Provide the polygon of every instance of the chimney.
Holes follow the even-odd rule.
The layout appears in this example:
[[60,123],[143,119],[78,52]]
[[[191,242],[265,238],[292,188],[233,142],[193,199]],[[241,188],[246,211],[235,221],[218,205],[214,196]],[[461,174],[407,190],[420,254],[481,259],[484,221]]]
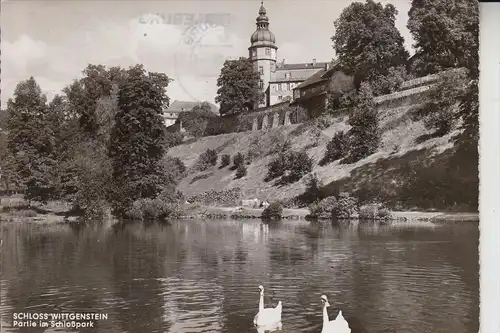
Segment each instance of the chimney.
[[316,59],[313,59],[313,67],[316,66]]

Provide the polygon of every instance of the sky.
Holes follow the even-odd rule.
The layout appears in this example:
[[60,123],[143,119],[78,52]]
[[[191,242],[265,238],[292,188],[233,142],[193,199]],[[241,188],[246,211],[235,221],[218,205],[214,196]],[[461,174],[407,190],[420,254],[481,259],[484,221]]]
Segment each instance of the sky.
[[[72,81],[82,76],[81,72],[88,63],[127,67],[141,62],[148,71],[165,73],[174,80],[166,90],[171,100],[198,101],[208,101],[214,103],[217,89],[216,81],[224,60],[248,55],[251,34],[255,31],[260,2],[256,0],[196,1],[149,1],[115,0],[109,1],[87,0],[55,1],[1,0],[1,103],[3,109],[19,82],[33,76],[50,100]],[[268,1],[264,2],[270,24],[269,28],[275,35],[278,48],[278,60],[285,59],[285,63],[320,61],[330,61],[334,56],[331,37],[334,33],[333,22],[351,1],[343,0],[304,0]],[[412,53],[411,46],[413,42],[406,26],[411,0],[383,0],[382,3],[391,3],[399,10],[396,25],[405,39],[406,48]],[[219,25],[212,26],[203,24],[204,17],[216,13]]]

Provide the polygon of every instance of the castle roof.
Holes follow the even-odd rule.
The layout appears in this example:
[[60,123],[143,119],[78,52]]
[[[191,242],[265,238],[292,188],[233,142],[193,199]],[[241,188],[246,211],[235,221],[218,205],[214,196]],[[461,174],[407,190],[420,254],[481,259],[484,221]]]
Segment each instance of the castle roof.
[[305,63],[285,64],[283,63],[277,64],[276,71],[273,73],[271,73],[271,78],[270,83],[289,82],[300,82],[305,80],[309,78],[320,70],[325,68],[329,62],[313,62],[311,63]]
[[262,1],[261,6],[259,10],[259,15],[256,20],[256,24],[257,28],[255,32],[252,35],[250,39],[251,43],[251,46],[274,46],[275,41],[275,37],[273,33],[269,29],[269,20],[266,14],[266,10],[264,6]]

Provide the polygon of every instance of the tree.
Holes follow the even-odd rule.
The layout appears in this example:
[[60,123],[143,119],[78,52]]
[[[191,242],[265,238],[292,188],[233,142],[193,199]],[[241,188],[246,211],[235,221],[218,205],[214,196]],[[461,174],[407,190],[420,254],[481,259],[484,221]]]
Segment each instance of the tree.
[[243,154],[239,152],[233,156],[233,168],[236,169],[241,165],[244,165],[245,158]]
[[110,197],[114,214],[122,217],[134,201],[143,198],[156,198],[166,185],[173,181],[161,166],[161,160],[165,151],[164,141],[166,128],[162,118],[162,109],[169,99],[165,94],[165,89],[170,81],[164,74],[152,73],[147,73],[142,65],[137,65],[127,70],[127,81],[120,86],[118,97],[118,111],[115,117],[115,122],[111,134],[111,143],[109,152],[112,162],[112,175],[114,187]]
[[116,110],[117,97],[118,87],[126,81],[127,72],[123,69],[119,67],[113,67],[109,69],[102,65],[94,65],[90,64],[82,71],[84,77],[75,81],[63,90],[70,105],[72,110],[78,115],[80,128],[84,134],[91,138],[104,134],[109,138],[110,131]]
[[223,168],[227,166],[231,163],[231,159],[230,155],[226,154],[225,154],[223,155],[222,155],[221,159],[221,163],[220,168]]
[[247,169],[245,165],[243,164],[238,165],[238,166],[236,170],[236,174],[235,175],[237,179],[241,178],[247,175]]
[[189,111],[184,111],[179,114],[178,119],[182,124],[182,126],[186,131],[188,133],[194,137],[197,138],[204,136],[209,120],[218,116],[212,111],[211,105],[207,102],[203,102],[200,104],[195,106]]
[[349,118],[349,123],[352,127],[349,131],[349,144],[350,150],[348,158],[349,162],[355,162],[374,153],[378,147],[381,139],[381,135],[378,123],[379,122],[378,113],[373,98],[373,94],[369,85],[365,83],[363,83],[360,89],[356,105],[351,111]]
[[254,69],[252,64],[249,59],[241,57],[237,60],[226,60],[221,70],[217,83],[218,89],[215,101],[220,104],[220,115],[236,114],[251,110],[263,100],[264,95],[259,86],[259,75]]
[[350,75],[354,75],[356,87],[359,88],[362,81],[374,81],[380,76],[386,76],[392,67],[396,68],[407,64],[408,54],[404,47],[404,39],[395,26],[397,10],[391,3],[384,6],[371,0],[367,0],[365,3],[357,2],[351,4],[345,8],[338,19],[334,22],[335,34],[331,39],[334,43],[334,48],[341,67]]
[[413,0],[409,14],[409,18],[407,26],[415,41],[414,47],[416,50],[413,71],[420,76],[436,73],[448,68],[463,67],[469,69],[472,78],[478,78],[479,11],[477,1],[465,0],[456,0],[452,1],[442,0]]
[[283,207],[279,201],[275,201],[277,202],[272,202],[269,206],[264,209],[261,215],[261,219],[266,221],[273,220],[279,220],[282,218],[283,212]]
[[[464,121],[471,110],[465,110],[460,107],[462,100],[467,94],[469,88],[468,79],[465,71],[452,71],[440,74],[440,81],[429,90],[429,101],[421,106],[419,110],[420,115],[423,116],[425,126],[429,129],[436,129],[436,136],[442,136],[448,133],[453,129],[454,125],[463,115]],[[466,113],[461,115],[461,111]]]
[[25,194],[25,199],[42,202],[46,202],[55,196],[57,185],[57,164],[54,154],[54,134],[50,125],[46,96],[42,94],[41,88],[32,76],[28,80],[20,82],[15,89],[14,98],[8,100],[8,110],[9,114],[8,125],[8,148],[13,157],[14,169],[23,182],[26,189]]
[[346,132],[340,131],[342,132],[337,132],[327,144],[325,154],[321,161],[320,159],[319,165],[323,166],[334,161],[346,156],[349,150],[349,136]]

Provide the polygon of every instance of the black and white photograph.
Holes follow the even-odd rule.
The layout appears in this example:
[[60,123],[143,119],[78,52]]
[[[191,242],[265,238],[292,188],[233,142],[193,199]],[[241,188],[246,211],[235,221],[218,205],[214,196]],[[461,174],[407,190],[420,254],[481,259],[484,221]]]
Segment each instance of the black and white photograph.
[[[479,143],[480,133],[480,88],[480,4],[474,0],[276,0],[192,1],[73,0],[3,0],[1,4],[0,216],[0,332],[221,333],[435,333],[477,333],[480,328],[480,292]],[[482,172],[481,183],[489,181]]]

